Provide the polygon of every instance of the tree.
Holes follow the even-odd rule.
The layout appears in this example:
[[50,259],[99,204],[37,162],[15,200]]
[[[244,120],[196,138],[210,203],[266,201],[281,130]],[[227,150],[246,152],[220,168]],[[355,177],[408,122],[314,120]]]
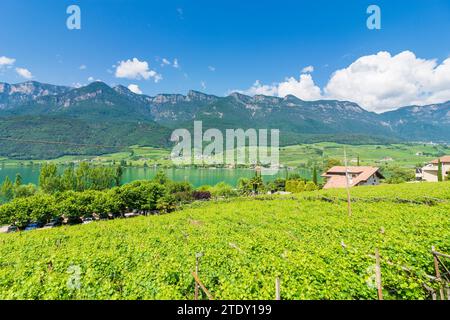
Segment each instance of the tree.
[[328,158],[325,164],[325,171],[329,170],[330,169],[335,166],[342,166],[342,162],[340,160],[332,158],[329,159]]
[[7,201],[8,201],[12,200],[14,196],[14,192],[13,185],[11,181],[7,175],[1,187],[1,194],[3,198]]
[[315,185],[319,184],[318,183],[318,179],[317,168],[315,165],[313,169],[313,173],[312,180]]
[[357,166],[360,166],[360,157],[358,153],[357,158]]
[[439,158],[438,163],[438,174],[437,172],[438,178],[438,182],[442,182],[443,180],[443,168],[441,160]]
[[[252,185],[250,181],[250,179],[244,178],[240,178],[238,182],[238,189],[239,193],[243,195],[247,195],[251,194],[253,190]],[[208,190],[204,190],[202,191],[206,191]]]
[[255,194],[262,193],[264,190],[264,183],[262,179],[261,175],[256,172],[254,177],[250,180],[250,184],[252,187],[252,192]]
[[39,185],[42,190],[47,193],[54,193],[59,191],[63,191],[61,189],[61,183],[60,178],[57,172],[57,166],[54,164],[44,164],[40,171],[39,181]]
[[415,179],[415,175],[414,170],[407,169],[397,166],[393,166],[389,168],[384,168],[383,173],[387,178],[385,182],[391,184],[395,184],[402,183],[410,181],[412,181]]
[[25,185],[21,185],[17,187],[14,188],[14,197],[17,198],[24,198],[33,196],[37,192],[37,188],[36,185],[32,184],[29,184]]
[[75,176],[74,169],[73,167],[68,167],[70,168],[65,169],[60,179],[61,189],[67,191],[72,190],[76,190],[76,180]]
[[163,170],[159,170],[153,179],[153,181],[154,181],[160,184],[166,184],[168,182],[168,178],[166,174]]
[[14,186],[16,188],[22,185],[22,177],[20,173],[17,173],[16,176]]
[[28,211],[30,214],[30,221],[33,221],[45,223],[50,221],[51,219],[56,217],[58,212],[55,199],[52,195],[41,194],[40,195],[36,195],[32,197],[24,198],[27,202],[28,207],[29,207]]
[[117,166],[115,171],[115,175],[114,180],[115,178],[115,185],[120,187],[123,174],[123,168],[120,164],[119,166]]

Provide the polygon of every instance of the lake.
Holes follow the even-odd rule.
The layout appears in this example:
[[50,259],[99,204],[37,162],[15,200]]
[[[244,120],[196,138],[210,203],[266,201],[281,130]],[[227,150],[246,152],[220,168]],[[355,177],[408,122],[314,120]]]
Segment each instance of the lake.
[[[235,187],[240,178],[251,178],[254,174],[254,170],[248,169],[231,169],[219,168],[215,169],[197,168],[189,168],[179,169],[172,168],[168,169],[163,169],[169,178],[175,181],[187,181],[196,187],[203,185],[214,185],[223,181]],[[38,184],[40,167],[36,165],[34,166],[6,166],[0,167],[0,183],[8,176],[13,182],[17,173],[21,173],[23,184],[29,183]],[[126,183],[137,180],[150,179],[154,177],[159,169],[138,167],[132,167],[130,168],[124,168],[122,183]],[[263,176],[264,181],[270,181],[278,177],[285,178],[285,172],[282,168],[276,176]],[[301,174],[303,172],[297,172]]]

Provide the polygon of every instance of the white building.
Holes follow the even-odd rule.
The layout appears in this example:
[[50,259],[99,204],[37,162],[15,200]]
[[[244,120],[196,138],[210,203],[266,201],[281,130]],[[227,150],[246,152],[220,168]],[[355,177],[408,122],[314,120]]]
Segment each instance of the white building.
[[447,177],[450,171],[450,156],[445,156],[438,159],[436,159],[431,162],[425,166],[421,169],[421,175],[420,175],[416,177],[420,180],[431,182],[438,182],[438,167],[439,159],[442,164],[442,169],[443,181]]

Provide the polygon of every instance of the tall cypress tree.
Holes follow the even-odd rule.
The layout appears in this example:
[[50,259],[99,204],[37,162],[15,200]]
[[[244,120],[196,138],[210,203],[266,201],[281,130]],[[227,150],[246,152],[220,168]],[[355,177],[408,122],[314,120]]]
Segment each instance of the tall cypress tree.
[[18,187],[22,185],[22,177],[20,173],[17,173],[16,176],[15,180],[14,187]]
[[440,159],[438,161],[438,181],[441,182],[443,181],[443,172],[442,163]]
[[318,185],[318,179],[317,172],[317,168],[315,165],[313,169],[313,174],[312,178],[315,185]]

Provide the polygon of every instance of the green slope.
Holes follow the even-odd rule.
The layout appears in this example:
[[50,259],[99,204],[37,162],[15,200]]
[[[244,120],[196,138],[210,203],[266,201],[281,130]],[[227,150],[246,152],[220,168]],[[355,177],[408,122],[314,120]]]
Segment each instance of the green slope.
[[[432,245],[442,252],[450,252],[449,183],[372,187],[352,189],[352,194],[359,199],[353,206],[353,216],[348,218],[345,201],[306,200],[304,196],[249,199],[197,204],[173,214],[107,222],[0,236],[0,299],[194,299],[194,282],[190,272],[194,270],[196,253],[203,252],[200,264],[200,278],[217,299],[274,299],[274,278],[281,278],[281,299],[377,299],[377,292],[373,282],[375,261],[372,255],[377,247],[380,251],[383,286],[385,299],[416,299],[431,298],[422,285],[434,286],[426,276],[434,272],[430,249]],[[396,197],[412,199],[425,196],[438,198],[442,201],[433,205],[400,203]],[[78,278],[79,288],[67,286]],[[403,266],[409,267],[410,272],[404,272]],[[310,198],[322,193],[312,193]]]

